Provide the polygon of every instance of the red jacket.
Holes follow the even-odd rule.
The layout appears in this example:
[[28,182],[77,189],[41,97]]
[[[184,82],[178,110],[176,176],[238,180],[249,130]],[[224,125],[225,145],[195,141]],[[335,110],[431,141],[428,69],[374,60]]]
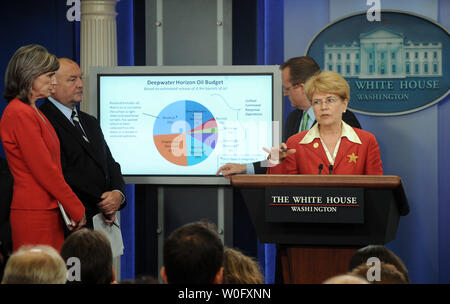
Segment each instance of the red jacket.
[[[383,173],[379,147],[374,135],[366,131],[357,128],[353,128],[360,140],[361,144],[355,143],[351,141],[346,137],[342,137],[332,170],[332,174],[339,175],[382,175]],[[290,155],[278,165],[267,169],[267,174],[319,174],[319,167],[322,163],[323,168],[320,174],[328,175],[330,164],[323,146],[319,138],[315,138],[311,143],[303,144],[299,143],[308,132],[308,130],[297,134],[290,137],[287,142],[288,149],[296,149],[296,153]]]
[[14,179],[13,199],[11,205],[11,209],[44,210],[58,208],[57,201],[61,202],[66,211],[73,220],[78,222],[84,214],[84,206],[64,180],[61,167],[60,156],[60,144],[56,133],[50,123],[43,114],[39,115],[35,108],[16,99],[12,99],[5,109],[0,122],[0,135],[10,169]]

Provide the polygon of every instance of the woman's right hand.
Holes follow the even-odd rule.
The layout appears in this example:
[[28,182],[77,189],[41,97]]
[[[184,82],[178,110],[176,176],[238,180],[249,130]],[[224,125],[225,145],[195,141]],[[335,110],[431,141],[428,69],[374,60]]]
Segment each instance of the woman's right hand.
[[284,160],[287,156],[296,152],[296,149],[290,149],[288,150],[287,146],[285,143],[281,143],[280,147],[273,147],[270,149],[263,147],[263,150],[268,153],[269,153],[268,158],[271,162],[278,163]]
[[71,221],[71,226],[68,227],[69,231],[76,231],[80,229],[85,225],[86,225],[87,219],[86,221],[86,216],[85,213],[79,222],[75,222],[72,218]]

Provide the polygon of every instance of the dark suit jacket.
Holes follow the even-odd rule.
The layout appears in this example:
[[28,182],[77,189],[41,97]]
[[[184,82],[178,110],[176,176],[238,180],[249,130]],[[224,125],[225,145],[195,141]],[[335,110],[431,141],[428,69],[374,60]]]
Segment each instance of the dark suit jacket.
[[[284,130],[283,135],[283,142],[286,143],[288,138],[295,134],[299,133],[300,123],[301,119],[303,115],[303,111],[298,109],[294,109],[288,116],[286,121]],[[361,125],[355,115],[351,111],[347,110],[342,117],[343,121],[350,125],[352,127],[362,129]],[[267,168],[262,166],[260,161],[253,163],[254,169],[256,174],[265,174]]]
[[[119,190],[124,194],[125,186],[122,176],[120,166],[114,159],[105,140],[99,124],[96,118],[81,111],[78,111],[79,120],[90,142],[85,142],[80,133],[70,121],[65,117],[63,113],[47,99],[40,107],[40,109],[52,124],[60,140],[62,170],[66,181],[70,186],[86,208],[86,215],[88,222],[87,226],[92,227],[92,217],[99,212],[97,205],[101,200],[100,196],[104,191]],[[126,202],[123,202],[120,208],[121,209],[125,206]]]

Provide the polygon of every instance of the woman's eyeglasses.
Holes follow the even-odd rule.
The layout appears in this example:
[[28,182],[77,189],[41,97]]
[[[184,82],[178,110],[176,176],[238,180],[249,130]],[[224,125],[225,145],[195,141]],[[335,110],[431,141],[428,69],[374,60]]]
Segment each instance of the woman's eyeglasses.
[[323,102],[324,103],[327,105],[332,105],[336,103],[338,99],[337,97],[333,96],[329,96],[324,99],[326,100],[316,99],[312,100],[312,105],[315,106],[321,106]]

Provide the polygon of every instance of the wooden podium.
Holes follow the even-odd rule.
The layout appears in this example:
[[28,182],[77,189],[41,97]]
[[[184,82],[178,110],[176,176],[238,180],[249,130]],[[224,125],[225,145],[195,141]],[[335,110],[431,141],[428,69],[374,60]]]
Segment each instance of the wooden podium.
[[[384,245],[395,238],[400,217],[409,214],[409,207],[400,177],[387,175],[381,176],[355,175],[236,175],[231,178],[231,185],[239,190],[247,207],[251,219],[260,242],[277,244],[277,255],[279,267],[283,283],[321,283],[329,277],[347,272],[347,267],[351,256],[357,249],[370,244]],[[328,214],[325,223],[321,219],[322,214],[318,214],[318,221],[314,221],[314,212],[309,212],[309,218],[305,221],[300,217],[300,213],[293,213],[291,219],[277,221],[272,218],[269,220],[268,198],[267,193],[273,189],[284,189],[288,192],[317,191],[326,193],[332,189],[355,189],[362,193],[361,220],[357,222],[346,222],[345,218],[333,223],[333,214]],[[340,208],[346,211],[353,208]],[[324,200],[320,206],[326,205]]]

